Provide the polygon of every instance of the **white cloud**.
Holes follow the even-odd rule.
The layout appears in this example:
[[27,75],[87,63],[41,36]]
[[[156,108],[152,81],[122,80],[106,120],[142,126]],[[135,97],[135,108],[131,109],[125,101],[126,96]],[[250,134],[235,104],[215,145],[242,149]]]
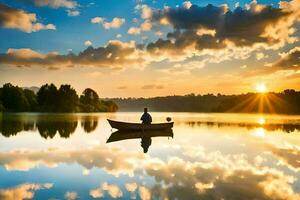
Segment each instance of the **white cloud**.
[[134,183],[127,183],[126,182],[125,187],[129,192],[133,192],[137,190],[138,186],[137,184],[133,182]]
[[131,27],[129,28],[127,33],[131,35],[137,35],[141,33],[141,29],[137,27]]
[[68,16],[79,16],[80,14],[80,12],[76,10],[67,10]]
[[101,188],[98,188],[90,190],[89,194],[90,194],[91,197],[96,198],[100,198],[104,197],[103,190],[102,192]]
[[98,24],[100,24],[104,22],[104,18],[100,17],[95,17],[91,19],[91,23]]
[[163,32],[159,31],[157,31],[156,30],[155,35],[160,37],[163,36]]
[[121,27],[125,22],[125,19],[123,18],[119,18],[115,17],[111,22],[105,22],[103,23],[103,27],[106,29],[117,28]]
[[149,6],[145,5],[138,5],[136,8],[136,9],[141,11],[141,16],[143,19],[147,19],[151,18],[153,13],[151,8]]
[[104,191],[105,191],[111,196],[109,197],[115,198],[119,198],[123,196],[123,194],[121,190],[118,186],[113,184],[111,185],[106,182],[103,182],[100,187],[90,190],[89,194],[94,198],[99,198],[104,197]]
[[118,28],[122,26],[125,22],[126,20],[123,18],[117,18],[119,17],[112,18],[114,19],[110,22],[107,22],[105,18],[99,17],[95,17],[91,19],[91,23],[98,24],[102,24],[102,25],[105,29]]
[[257,60],[260,60],[266,57],[264,54],[265,53],[263,53],[259,52],[261,53],[256,53],[256,55],[255,55]]
[[33,199],[35,194],[35,191],[43,189],[49,189],[53,187],[53,184],[49,183],[43,184],[35,184],[25,183],[27,184],[22,184],[12,188],[2,189],[0,189],[0,199],[11,200],[16,200]]
[[92,46],[92,42],[89,40],[88,40],[84,42],[84,45],[87,46]]
[[118,186],[113,184],[111,185],[106,182],[104,182],[101,187],[103,191],[104,190],[107,191],[112,198],[118,198],[123,196],[123,194],[121,190]]
[[148,188],[144,187],[145,186],[140,186],[139,189],[139,193],[142,200],[150,200],[151,198],[151,193]]
[[53,8],[57,8],[64,7],[70,9],[74,8],[78,5],[76,1],[68,0],[19,0],[17,1],[22,1],[24,2],[33,4],[37,6],[42,7],[48,6]]
[[193,4],[189,1],[185,1],[184,3],[183,1],[183,7],[186,9],[190,9],[190,8],[192,5]]
[[74,200],[78,198],[78,194],[75,192],[66,192],[64,196],[67,200]]
[[150,31],[152,27],[152,23],[148,20],[145,21],[141,24],[140,29],[143,31]]
[[8,7],[8,6],[0,4],[0,26],[11,29],[18,29],[20,30],[28,33],[35,32],[42,30],[54,30],[56,29],[55,25],[51,24],[44,24],[37,22],[37,19],[36,14],[32,13],[28,13],[23,10],[20,10]]

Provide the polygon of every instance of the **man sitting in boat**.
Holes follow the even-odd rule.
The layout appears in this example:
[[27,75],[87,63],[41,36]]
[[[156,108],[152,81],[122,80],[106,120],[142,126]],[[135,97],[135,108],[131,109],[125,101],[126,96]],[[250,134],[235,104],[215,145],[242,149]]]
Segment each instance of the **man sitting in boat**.
[[148,112],[148,108],[144,108],[144,112],[143,115],[142,115],[140,120],[142,120],[142,124],[151,124],[152,120],[152,118],[150,114]]

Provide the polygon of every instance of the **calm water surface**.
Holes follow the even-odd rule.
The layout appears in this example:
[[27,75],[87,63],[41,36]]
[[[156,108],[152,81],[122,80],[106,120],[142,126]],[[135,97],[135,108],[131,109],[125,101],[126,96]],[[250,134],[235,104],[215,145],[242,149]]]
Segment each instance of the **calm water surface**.
[[171,116],[175,123],[173,130],[173,138],[169,136],[153,137],[147,154],[143,153],[141,145],[141,139],[131,139],[114,142],[106,143],[112,132],[106,120],[108,118],[125,121],[137,122],[140,117],[140,113],[116,113],[112,114],[70,114],[66,115],[34,114],[17,114],[0,116],[0,199],[141,199],[182,199],[186,200],[197,199],[223,199],[230,200],[241,199],[245,200],[249,199],[300,199],[300,116],[265,115],[229,114],[162,113],[152,113],[153,119],[158,122],[165,121],[165,117]]

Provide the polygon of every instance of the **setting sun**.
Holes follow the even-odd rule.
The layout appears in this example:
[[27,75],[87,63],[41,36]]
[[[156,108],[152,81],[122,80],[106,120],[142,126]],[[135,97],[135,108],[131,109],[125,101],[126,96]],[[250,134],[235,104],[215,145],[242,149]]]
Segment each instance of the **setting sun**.
[[267,92],[267,88],[265,84],[263,83],[259,83],[261,84],[257,84],[256,87],[257,92],[262,93],[263,93]]

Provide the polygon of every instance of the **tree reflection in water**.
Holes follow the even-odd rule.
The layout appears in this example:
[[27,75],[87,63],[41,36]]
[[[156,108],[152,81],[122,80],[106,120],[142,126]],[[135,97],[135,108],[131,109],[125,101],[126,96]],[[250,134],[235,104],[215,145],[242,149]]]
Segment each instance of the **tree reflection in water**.
[[86,133],[90,133],[94,131],[97,128],[98,124],[98,117],[96,116],[84,116],[81,120],[81,125],[84,130]]
[[55,114],[51,115],[47,114],[47,115],[43,114],[39,115],[30,115],[24,116],[26,115],[8,114],[3,114],[0,118],[0,131],[3,136],[8,137],[15,136],[23,131],[38,131],[41,137],[46,139],[50,139],[54,138],[57,132],[61,138],[69,138],[75,131],[77,127],[79,119],[81,121],[81,125],[83,129],[86,133],[91,133],[97,128],[98,124],[98,116],[87,117],[89,116],[67,115],[60,115]]

